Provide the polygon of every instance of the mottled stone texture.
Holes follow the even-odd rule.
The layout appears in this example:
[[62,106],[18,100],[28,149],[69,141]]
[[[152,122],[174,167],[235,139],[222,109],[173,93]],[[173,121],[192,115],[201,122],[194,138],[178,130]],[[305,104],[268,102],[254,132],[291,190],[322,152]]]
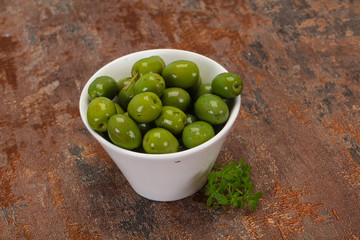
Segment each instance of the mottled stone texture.
[[[360,239],[360,2],[356,0],[229,0],[146,1],[4,0],[0,0],[0,174],[0,239]],[[220,208],[215,211],[206,208],[204,190],[184,200],[164,203],[150,201],[137,195],[109,157],[82,124],[78,109],[79,94],[88,78],[105,63],[129,53],[150,48],[177,48],[201,53],[221,63],[230,71],[239,74],[244,80],[241,111],[234,127],[223,147],[217,162],[227,162],[243,156],[252,167],[252,177],[257,189],[265,193],[256,212],[245,209]]]

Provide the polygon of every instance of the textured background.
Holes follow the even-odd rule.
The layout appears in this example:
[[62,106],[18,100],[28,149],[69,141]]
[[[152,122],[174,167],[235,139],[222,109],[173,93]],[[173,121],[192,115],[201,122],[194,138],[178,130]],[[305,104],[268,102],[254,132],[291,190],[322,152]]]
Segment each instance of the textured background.
[[[217,1],[213,0],[161,1],[0,0],[0,239],[359,239],[360,233],[360,2],[356,0],[269,0]],[[208,56],[222,64],[231,72],[239,74],[244,80],[241,111],[234,127],[223,147],[217,162],[227,162],[243,157],[253,168],[251,174],[257,190],[265,192],[255,213],[247,209],[220,208],[215,211],[206,208],[204,190],[181,201],[163,203],[146,200],[135,193],[112,161],[85,128],[80,119],[78,108],[79,95],[85,83],[97,69],[116,58],[132,52],[153,48],[173,48],[189,50]]]

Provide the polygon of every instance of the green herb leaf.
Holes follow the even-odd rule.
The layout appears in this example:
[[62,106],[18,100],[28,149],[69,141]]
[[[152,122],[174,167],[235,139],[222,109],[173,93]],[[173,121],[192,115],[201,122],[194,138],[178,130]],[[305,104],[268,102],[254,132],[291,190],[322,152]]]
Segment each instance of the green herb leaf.
[[208,208],[209,207],[212,206],[213,202],[213,197],[209,197],[207,200],[206,204]]
[[258,204],[258,201],[252,200],[250,200],[248,201],[249,207],[253,212]]
[[224,205],[228,204],[228,200],[226,196],[219,193],[218,192],[215,196],[216,201],[220,204],[223,205]]
[[251,167],[243,162],[245,162],[243,158],[239,160],[235,160],[229,164],[219,164],[213,169],[209,175],[205,193],[208,197],[207,201],[206,203],[207,207],[212,207],[214,209],[221,205],[232,205],[237,208],[239,207],[244,208],[247,202],[250,209],[254,211],[259,203],[259,199],[262,197],[263,193],[259,192],[252,194],[255,185],[250,182],[250,173]]

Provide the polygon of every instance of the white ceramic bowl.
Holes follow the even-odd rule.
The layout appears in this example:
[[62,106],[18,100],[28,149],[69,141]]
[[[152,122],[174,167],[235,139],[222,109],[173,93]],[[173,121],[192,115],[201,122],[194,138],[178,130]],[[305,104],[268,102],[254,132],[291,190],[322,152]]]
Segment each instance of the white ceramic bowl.
[[230,111],[229,119],[221,131],[211,139],[203,144],[191,149],[175,153],[167,154],[152,154],[140,153],[123,149],[113,144],[105,139],[96,132],[90,128],[87,119],[87,108],[89,103],[88,88],[91,82],[97,77],[103,75],[107,75],[117,79],[130,76],[131,67],[137,60],[154,55],[158,55],[164,60],[166,64],[176,60],[190,60],[194,62],[198,65],[203,83],[210,82],[217,74],[228,71],[216,62],[202,55],[188,51],[171,49],[156,49],[137,52],[119,58],[109,63],[96,72],[88,81],[84,87],[80,97],[79,107],[82,120],[89,131],[102,146],[116,164],[134,190],[140,195],[148,199],[159,201],[175,201],[189,196],[197,192],[205,185],[208,175],[212,169],[224,141],[228,133],[235,121],[240,110],[241,96],[236,97],[233,108]]

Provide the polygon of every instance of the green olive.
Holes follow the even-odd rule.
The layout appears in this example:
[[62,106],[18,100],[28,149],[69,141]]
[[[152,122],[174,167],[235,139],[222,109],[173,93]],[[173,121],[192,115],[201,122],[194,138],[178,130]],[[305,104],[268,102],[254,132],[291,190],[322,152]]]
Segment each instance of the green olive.
[[127,107],[130,101],[135,95],[135,93],[134,84],[129,85],[131,86],[126,86],[121,89],[118,95],[118,100],[120,105],[123,109],[127,109]]
[[161,63],[162,67],[163,68],[164,68],[166,64],[165,63],[163,59],[159,56],[157,55],[156,55],[149,57],[149,58],[155,61],[157,61]]
[[105,97],[97,97],[90,102],[87,109],[87,119],[90,126],[93,130],[100,132],[106,132],[107,130],[108,125],[108,121],[112,115],[116,114],[116,108],[114,102],[113,102],[109,99]]
[[162,72],[162,75],[165,81],[167,87],[179,87],[184,89],[188,89],[192,87],[198,82],[199,78],[199,68],[194,62],[186,60],[177,60],[166,65]]
[[108,122],[108,133],[109,137],[114,144],[121,147],[125,149],[131,150],[137,148],[141,145],[142,140],[142,136],[139,128],[135,121],[129,117],[123,114],[116,114],[111,117]]
[[196,101],[194,105],[194,108],[195,114],[199,119],[207,122],[214,125],[223,123],[227,121],[229,114],[229,110],[227,105],[223,99],[216,95],[212,94],[204,94],[199,97]]
[[190,97],[189,93],[185,90],[181,88],[178,88],[175,87],[171,88],[166,88],[161,99],[163,106],[173,106],[178,108],[182,110],[182,111],[186,111],[188,108],[190,104]]
[[178,151],[179,149],[179,143],[175,136],[170,132],[167,130],[163,128],[153,128],[146,133],[143,139],[143,143],[142,144],[144,149],[146,153],[154,154],[158,154],[173,153]]
[[185,125],[186,126],[199,120],[192,114],[188,113],[186,116],[186,120]]
[[165,66],[165,64],[162,58],[158,56],[149,56],[151,57],[144,58],[139,60],[135,62],[131,70],[132,77],[133,76],[139,75],[137,76],[140,77],[150,72],[155,73],[161,74],[163,69]]
[[152,122],[144,123],[139,123],[137,124],[140,130],[143,135],[148,131],[157,126],[155,124],[152,120]]
[[212,93],[212,84],[210,83],[203,83],[205,84],[201,84],[197,90],[194,95],[195,100],[201,96],[202,95],[203,95],[207,93]]
[[131,118],[140,123],[145,123],[153,121],[160,115],[162,106],[162,103],[160,99],[155,93],[149,92],[144,92],[136,95],[131,99],[128,105],[127,110]]
[[118,87],[119,91],[120,90],[126,86],[131,82],[132,77],[125,77],[127,78],[122,78],[117,81],[116,80]]
[[230,99],[234,98],[239,95],[241,94],[243,87],[243,82],[241,78],[237,75],[232,73],[225,72],[225,73],[218,74],[212,81],[212,86],[213,92],[223,98]]
[[125,113],[125,112],[121,106],[119,104],[114,102],[115,108],[116,108],[116,112],[117,114],[121,114]]
[[110,99],[111,100],[117,95],[118,91],[118,86],[115,80],[112,78],[108,76],[101,76],[99,77],[98,77],[90,84],[88,89],[88,93],[90,100],[92,100],[97,97],[106,97]]
[[164,128],[168,130],[173,134],[176,135],[180,133],[183,129],[185,125],[186,121],[186,115],[183,111],[178,108],[171,106],[163,106],[161,112],[159,116],[155,121],[156,126]]
[[198,80],[196,83],[196,84],[191,87],[192,88],[187,89],[188,93],[192,96],[192,99],[198,89],[202,83],[202,80],[200,74]]
[[161,75],[160,75],[156,73],[148,73],[146,74],[141,76],[135,83],[134,87],[135,95],[142,92],[152,92],[156,94],[160,97],[162,96],[165,89],[165,82]]
[[208,123],[204,121],[197,121],[195,122],[190,124],[185,127],[182,133],[182,141],[186,148],[192,148],[197,146],[211,139],[215,134],[213,127]]

